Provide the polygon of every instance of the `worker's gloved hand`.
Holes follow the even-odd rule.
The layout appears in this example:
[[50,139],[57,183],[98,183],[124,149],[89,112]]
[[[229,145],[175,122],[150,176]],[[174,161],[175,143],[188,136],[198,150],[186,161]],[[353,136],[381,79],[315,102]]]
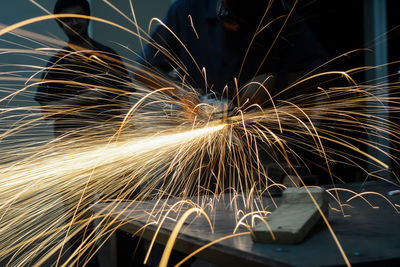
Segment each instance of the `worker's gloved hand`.
[[188,121],[193,122],[198,115],[200,111],[197,106],[200,104],[200,94],[199,90],[197,90],[193,89],[193,90],[180,92],[179,97],[184,116]]
[[255,104],[262,105],[266,103],[271,100],[272,92],[275,90],[277,78],[275,74],[269,73],[259,75],[245,83],[243,87],[241,88],[240,93],[240,101],[241,109],[247,108]]
[[174,93],[175,101],[170,101],[172,102],[165,103],[163,110],[166,115],[173,116],[177,116],[178,114],[183,112],[184,117],[191,122],[195,119],[197,112],[197,107],[200,102],[200,95],[196,91],[187,89],[188,90],[180,89]]
[[231,111],[232,108],[229,100],[221,96],[220,94],[214,92],[201,96],[200,101],[201,99],[201,103],[199,106],[202,112],[203,118],[210,120],[219,119],[223,118],[228,116],[228,112]]

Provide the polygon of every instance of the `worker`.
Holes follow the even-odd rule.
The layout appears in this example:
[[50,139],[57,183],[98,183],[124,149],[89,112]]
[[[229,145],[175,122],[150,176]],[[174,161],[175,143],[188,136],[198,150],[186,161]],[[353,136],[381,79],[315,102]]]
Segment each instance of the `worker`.
[[[129,86],[130,80],[129,75],[119,55],[112,49],[97,42],[89,37],[88,28],[89,20],[85,18],[66,17],[58,19],[58,24],[64,32],[68,38],[68,44],[54,55],[50,59],[42,77],[42,82],[36,93],[35,100],[40,103],[46,119],[54,119],[54,133],[56,137],[67,134],[75,133],[93,127],[104,127],[104,123],[123,113],[124,106],[128,103],[127,95],[130,90]],[[54,9],[54,14],[73,14],[90,16],[90,6],[86,0],[57,0]]]
[[[268,94],[257,91],[246,85],[251,81],[261,82],[271,94],[278,92],[294,81],[325,62],[327,55],[325,51],[299,14],[294,11],[291,5],[282,0],[278,1],[258,0],[249,1],[233,0],[177,0],[169,9],[167,14],[151,35],[151,39],[138,60],[140,70],[136,72],[135,78],[153,89],[168,87],[174,88],[163,92],[179,97],[191,91],[202,94],[215,94],[230,100],[233,104],[241,106],[245,104],[264,104],[268,99]],[[168,74],[178,72],[181,81],[176,83]],[[185,85],[182,91],[182,80]]]

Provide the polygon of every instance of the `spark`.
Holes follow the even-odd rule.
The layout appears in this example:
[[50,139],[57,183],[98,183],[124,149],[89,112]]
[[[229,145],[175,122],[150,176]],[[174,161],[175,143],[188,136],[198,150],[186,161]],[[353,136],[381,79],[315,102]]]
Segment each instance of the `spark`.
[[213,241],[196,250],[192,253],[187,256],[176,265],[176,266],[180,266],[189,259],[194,256],[201,251],[217,243],[227,239],[239,236],[248,235],[251,233],[249,232],[244,232],[242,233],[238,233],[226,236]]
[[[136,99],[134,104],[128,103],[123,115],[108,124],[98,123],[87,129],[81,129],[50,141],[43,141],[32,135],[31,130],[45,125],[38,107],[2,107],[0,145],[7,145],[0,159],[0,260],[6,259],[12,265],[29,265],[39,266],[54,255],[58,256],[57,264],[72,265],[81,259],[83,252],[90,252],[89,258],[94,255],[93,244],[100,240],[109,238],[118,227],[128,222],[125,215],[130,208],[138,213],[135,218],[145,216],[149,221],[136,234],[153,224],[159,231],[166,219],[172,219],[176,224],[162,257],[161,265],[166,265],[176,238],[188,216],[193,213],[205,215],[212,233],[217,201],[229,192],[230,206],[236,220],[231,234],[209,243],[190,254],[178,265],[215,243],[252,232],[238,232],[241,225],[250,230],[256,219],[268,224],[266,218],[277,205],[269,192],[274,188],[283,189],[287,187],[269,176],[262,160],[263,155],[280,166],[287,165],[291,173],[305,186],[301,176],[296,170],[296,164],[310,170],[313,164],[325,171],[333,183],[346,180],[335,175],[331,167],[338,162],[359,168],[366,174],[385,180],[361,167],[368,161],[381,170],[392,171],[386,161],[367,153],[365,147],[374,150],[385,159],[392,159],[395,165],[399,158],[387,153],[379,141],[384,139],[386,133],[394,144],[399,144],[398,125],[379,115],[365,112],[365,104],[397,113],[400,100],[395,91],[399,89],[399,84],[391,84],[392,93],[390,97],[380,95],[380,89],[389,85],[370,86],[357,84],[351,74],[373,68],[361,67],[345,71],[332,71],[306,76],[279,92],[273,94],[260,84],[268,95],[270,106],[253,105],[249,107],[240,106],[239,93],[252,82],[239,89],[238,80],[234,78],[237,93],[231,103],[235,108],[222,118],[212,113],[215,107],[203,108],[208,103],[202,103],[192,109],[203,111],[193,121],[187,122],[182,100],[164,93],[170,90],[186,87],[184,75],[174,86],[152,91],[136,83],[126,85],[138,89],[135,94],[118,88],[100,87],[102,91],[120,93]],[[108,1],[104,2],[135,26],[136,31],[101,18],[69,14],[47,15],[26,20],[10,26],[1,25],[0,37],[11,33],[35,41],[36,45],[62,45],[60,40],[22,30],[24,26],[49,19],[71,17],[90,19],[113,26],[137,37],[143,43],[151,44],[148,33],[141,30],[137,24],[131,1],[132,20]],[[18,96],[31,96],[29,90],[42,83],[60,83],[74,85],[73,81],[42,81],[35,77],[45,70],[39,66],[20,64],[21,71],[1,73],[0,81],[24,81],[24,86],[14,93],[5,83],[1,90],[7,94],[0,99],[0,103],[12,104]],[[377,208],[364,196],[376,193],[399,213],[399,204],[393,203],[383,195],[373,192],[359,193],[336,186],[327,191],[345,216],[343,206],[358,197],[373,208]],[[344,79],[349,86],[323,88],[322,84],[311,93],[301,92],[289,99],[281,100],[279,96],[317,78]],[[14,50],[0,49],[1,53],[27,54],[40,58],[56,50],[49,47],[34,49],[26,46]],[[63,263],[64,245],[85,228],[86,233],[78,252],[74,251]],[[320,212],[346,264],[350,265],[345,252],[325,216]],[[73,114],[85,108],[67,107],[62,110],[50,110],[46,118],[58,114]],[[93,204],[106,203],[103,215],[85,216]],[[199,67],[190,52],[171,30],[167,28],[186,51],[206,80],[207,69]],[[185,72],[186,67],[163,47],[156,47]],[[154,200],[155,205],[140,216],[139,202]],[[311,162],[301,155],[305,150],[323,162]],[[377,141],[354,137],[372,131]],[[337,191],[353,193],[343,204]],[[130,204],[122,212],[116,208],[124,200],[131,200]],[[261,200],[267,195],[272,199],[273,207],[266,207]],[[87,230],[89,224],[95,220],[101,221],[94,232]],[[138,69],[134,64],[126,64],[132,74]],[[167,201],[176,198],[182,200],[169,207]],[[149,31],[154,21],[166,28],[161,20],[155,18],[150,22]],[[153,74],[154,81],[163,81],[164,77]],[[168,215],[177,210],[183,212],[172,218]],[[198,38],[192,19],[189,15],[191,26]],[[12,127],[7,126],[10,119],[16,121]],[[185,211],[182,204],[188,204],[192,207]],[[21,143],[14,143],[16,137],[22,138]],[[170,111],[166,106],[179,106]],[[263,30],[261,23],[257,29],[258,33]],[[277,35],[266,56],[275,44]]]
[[207,219],[210,225],[210,226],[212,230],[212,225],[207,215],[202,209],[196,208],[192,208],[187,211],[182,215],[173,231],[172,232],[170,237],[165,247],[165,249],[160,262],[160,266],[167,266],[169,258],[170,255],[173,247],[173,245],[182,226],[184,222],[188,217],[191,214],[195,212],[203,214]]

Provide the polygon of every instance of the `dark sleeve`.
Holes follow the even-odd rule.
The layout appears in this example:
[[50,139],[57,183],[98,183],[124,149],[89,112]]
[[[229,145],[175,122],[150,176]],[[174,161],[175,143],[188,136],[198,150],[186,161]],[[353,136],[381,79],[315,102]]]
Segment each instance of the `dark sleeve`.
[[61,100],[67,97],[64,93],[65,92],[64,87],[66,86],[62,82],[58,83],[49,81],[56,80],[62,80],[65,75],[62,70],[53,64],[61,57],[57,55],[50,58],[45,70],[41,77],[41,81],[37,89],[34,99],[38,103],[43,106],[48,104],[49,102]]
[[130,87],[131,81],[131,79],[128,71],[123,61],[117,52],[110,48],[108,48],[109,50],[107,51],[108,55],[113,60],[109,60],[110,64],[110,69],[112,84],[110,85],[113,85],[121,87],[129,92],[134,92],[135,90],[136,89]]
[[170,72],[173,68],[173,61],[179,53],[181,46],[178,39],[173,35],[179,36],[182,28],[184,25],[183,17],[184,11],[184,1],[180,1],[178,0],[170,7],[166,16],[162,21],[165,25],[158,25],[152,34],[150,39],[138,59],[139,66],[140,65],[155,67],[165,72]]
[[100,51],[107,56],[106,61],[110,63],[111,65],[111,69],[114,73],[115,72],[125,79],[129,79],[129,75],[126,67],[123,61],[118,53],[113,49],[109,47],[103,45],[97,42],[95,42],[95,43],[99,50]]
[[110,87],[125,91],[126,93],[119,93],[115,94],[110,92],[109,97],[115,101],[119,102],[123,104],[129,103],[129,94],[135,92],[136,90],[132,85],[132,81],[124,63],[121,58],[116,52],[117,51],[112,50],[112,57],[116,60],[110,64],[112,64],[112,68],[111,72],[112,74]]
[[[104,105],[123,104],[129,103],[129,94],[137,90],[132,86],[132,82],[128,71],[126,67],[121,58],[117,52],[111,48],[103,45],[97,42],[93,41],[95,43],[96,47],[100,53],[104,58],[103,59],[106,63],[106,65],[98,66],[100,72],[103,72],[101,81],[97,81],[96,84],[115,89],[117,90],[104,90],[103,95],[104,99],[102,100]],[[106,112],[116,115],[120,115],[119,108],[115,109],[111,108]]]

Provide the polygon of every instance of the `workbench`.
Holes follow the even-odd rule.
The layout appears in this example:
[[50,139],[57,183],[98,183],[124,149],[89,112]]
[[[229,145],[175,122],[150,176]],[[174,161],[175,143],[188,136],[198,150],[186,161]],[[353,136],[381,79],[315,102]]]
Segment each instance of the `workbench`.
[[[326,225],[322,223],[315,228],[302,243],[293,245],[271,244],[254,243],[247,227],[243,225],[237,226],[237,220],[243,215],[234,211],[254,207],[245,207],[239,196],[232,200],[232,195],[225,194],[218,197],[193,198],[193,203],[199,202],[209,217],[213,226],[212,233],[209,223],[204,216],[194,212],[185,223],[180,231],[173,249],[188,254],[203,246],[220,238],[226,238],[197,253],[195,257],[223,266],[345,266],[344,258]],[[389,266],[400,266],[400,205],[400,195],[388,195],[389,191],[398,190],[400,186],[384,181],[369,181],[371,182],[336,185],[337,190],[332,186],[325,186],[331,194],[330,198],[330,208],[328,220],[346,256],[352,265]],[[169,199],[157,201],[119,201],[95,204],[92,209],[97,214],[107,214],[108,218],[115,219],[115,225],[121,231],[140,236],[145,239],[152,240],[162,219],[166,217],[154,241],[159,244],[166,244],[179,217],[192,206],[188,204],[183,204],[180,209],[170,212],[167,218],[164,214],[181,199]],[[279,203],[279,196],[274,198],[264,197],[261,204],[266,211],[273,211]],[[243,235],[227,238],[236,228],[235,232]],[[363,195],[352,198],[354,194],[347,189]],[[339,206],[335,199],[338,196],[343,206]],[[251,224],[250,215],[246,223]],[[255,219],[255,224],[261,220]]]

